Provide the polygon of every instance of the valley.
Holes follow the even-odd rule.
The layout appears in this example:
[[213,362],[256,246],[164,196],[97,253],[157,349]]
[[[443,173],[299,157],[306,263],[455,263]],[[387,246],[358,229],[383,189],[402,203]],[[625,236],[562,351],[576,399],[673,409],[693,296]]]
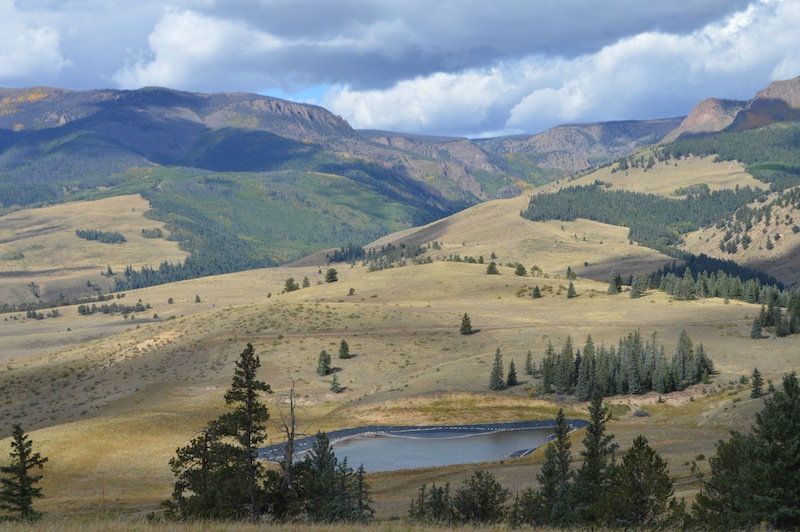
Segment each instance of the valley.
[[[433,262],[371,272],[365,264],[335,264],[339,281],[325,284],[326,263],[252,270],[126,291],[120,303],[146,302],[148,310],[130,315],[79,315],[76,306],[60,307],[60,317],[33,321],[18,313],[3,314],[0,331],[3,342],[1,416],[24,424],[51,463],[42,484],[48,496],[40,503],[43,511],[64,516],[104,510],[126,514],[149,511],[169,495],[171,476],[167,463],[176,448],[224,408],[221,396],[229,382],[233,361],[246,342],[252,342],[262,361],[261,375],[277,393],[266,398],[274,420],[278,418],[294,381],[300,425],[309,433],[367,424],[426,424],[508,421],[551,417],[560,405],[573,417],[585,417],[585,406],[573,400],[542,397],[535,393],[537,382],[524,375],[520,385],[501,392],[487,392],[491,358],[497,348],[520,368],[529,349],[539,361],[549,340],[559,347],[568,335],[580,347],[590,334],[596,344],[613,345],[619,338],[637,329],[647,336],[655,332],[669,352],[682,329],[704,345],[719,372],[709,385],[698,385],[658,402],[657,394],[611,398],[619,413],[609,427],[623,445],[642,431],[668,459],[684,495],[692,496],[687,462],[699,453],[712,454],[714,442],[734,427],[746,427],[759,401],[745,399],[749,389],[736,383],[757,365],[765,376],[775,380],[797,366],[796,338],[749,339],[750,326],[759,306],[716,298],[681,302],[655,290],[636,300],[626,294],[606,295],[607,279],[614,268],[625,274],[657,268],[672,260],[647,248],[629,244],[626,229],[584,220],[569,222],[530,222],[518,216],[528,198],[488,201],[435,223],[382,238],[374,246],[401,242],[438,243],[439,248],[425,251]],[[436,470],[370,475],[379,519],[402,517],[418,485],[442,478],[460,479],[476,466],[453,466]],[[542,453],[529,457],[485,465],[506,484],[521,487],[530,482]],[[354,358],[334,361],[344,393],[331,393],[328,379],[315,374],[317,355],[323,348],[334,354],[341,339],[347,339]],[[446,261],[452,255],[489,257],[494,252],[501,275],[486,275],[486,265]],[[478,333],[467,337],[458,334],[459,318],[467,311]],[[310,287],[282,294],[284,280],[309,278]],[[575,271],[578,298],[566,298],[566,267]],[[517,276],[507,262],[539,267],[537,276]],[[529,297],[534,284],[543,291],[541,300]],[[275,426],[269,430],[271,442],[281,441]],[[631,415],[637,408],[651,413],[644,418]],[[105,226],[99,210],[94,219],[98,227]]]
[[[620,339],[636,331],[671,355],[683,330],[713,361],[714,373],[673,393],[619,394],[604,398],[613,416],[607,427],[624,451],[642,433],[667,461],[677,496],[691,502],[700,488],[691,463],[708,472],[717,441],[752,426],[765,398],[751,398],[748,378],[756,367],[773,384],[800,365],[797,336],[800,241],[794,123],[775,119],[756,134],[734,118],[730,106],[705,104],[678,127],[679,119],[565,126],[541,135],[477,140],[357,131],[321,108],[248,95],[206,96],[152,88],[87,94],[53,90],[26,101],[18,90],[2,93],[15,106],[14,130],[0,139],[0,306],[0,439],[9,437],[11,424],[22,424],[48,462],[42,479],[44,524],[139,523],[160,512],[176,481],[168,462],[210,421],[227,410],[223,399],[240,352],[251,343],[262,364],[257,377],[271,385],[267,444],[280,443],[292,393],[301,434],[365,425],[428,425],[552,419],[561,408],[567,417],[587,419],[587,404],[570,395],[546,392],[543,378],[523,373],[527,352],[540,365],[549,345],[621,346]],[[404,518],[422,483],[459,483],[484,468],[515,493],[534,485],[545,457],[541,448],[528,456],[485,463],[369,474],[376,519],[387,527]],[[701,258],[722,286],[677,272],[689,295],[658,289],[668,270]],[[498,392],[488,389],[493,360],[499,349],[506,367],[513,359],[521,382]],[[784,291],[765,282],[745,296],[748,279],[733,279],[748,266],[774,278]],[[751,122],[765,123],[758,98],[733,106]],[[73,113],[53,124],[42,120],[64,98]],[[591,208],[612,206],[615,225],[588,219]],[[635,275],[654,275],[639,297],[631,297]],[[736,127],[717,136],[694,137],[710,124]],[[322,350],[333,356],[331,376],[317,373]],[[329,262],[345,246],[364,255],[345,262]],[[633,194],[636,204],[617,207],[607,198]],[[335,358],[341,340],[348,342],[352,358]],[[622,292],[609,294],[609,280],[619,273]],[[475,334],[462,334],[458,327],[467,313]],[[754,322],[765,316],[773,321],[754,335]],[[576,458],[584,433],[570,436]],[[551,206],[564,207],[554,215],[534,217]],[[710,207],[719,208],[721,218],[707,221]],[[99,145],[103,157],[82,157]],[[140,134],[158,122],[155,136]],[[658,144],[671,131],[674,144]]]

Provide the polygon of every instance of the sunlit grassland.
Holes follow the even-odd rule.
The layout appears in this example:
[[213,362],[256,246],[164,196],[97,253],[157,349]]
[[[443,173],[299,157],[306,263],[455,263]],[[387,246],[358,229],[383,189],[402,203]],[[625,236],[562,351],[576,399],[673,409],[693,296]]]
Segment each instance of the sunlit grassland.
[[[426,251],[435,262],[371,272],[363,265],[334,264],[340,281],[323,283],[327,263],[312,261],[305,266],[255,270],[126,292],[123,303],[147,302],[152,308],[133,319],[104,315],[80,316],[74,307],[63,307],[61,318],[0,320],[4,351],[0,360],[0,414],[5,426],[20,421],[42,453],[49,457],[40,508],[51,516],[65,516],[84,526],[83,515],[143,516],[170,494],[172,480],[167,461],[209,421],[224,411],[222,395],[230,383],[236,357],[250,341],[263,362],[260,375],[276,393],[265,397],[274,422],[285,412],[288,392],[294,382],[300,428],[306,433],[370,424],[431,424],[547,419],[562,406],[569,417],[586,417],[585,405],[568,398],[537,396],[538,382],[523,374],[525,356],[529,349],[538,364],[549,341],[558,349],[569,335],[579,349],[590,334],[596,344],[615,345],[619,338],[639,328],[644,338],[653,335],[671,351],[682,328],[705,348],[719,372],[711,382],[660,398],[656,394],[608,398],[615,416],[609,427],[624,448],[641,432],[668,461],[679,495],[692,496],[696,487],[689,473],[692,459],[704,468],[717,440],[726,437],[730,428],[747,429],[762,400],[749,400],[749,387],[737,383],[755,367],[772,380],[797,367],[800,360],[796,337],[750,340],[750,326],[759,306],[719,299],[677,301],[655,290],[636,300],[625,293],[607,296],[607,272],[621,264],[632,271],[658,268],[667,258],[627,241],[627,229],[586,221],[533,223],[518,217],[526,198],[488,202],[436,223],[377,241],[378,246],[404,238],[423,244],[437,240],[443,249]],[[534,484],[542,451],[525,458],[486,464],[369,475],[379,519],[401,518],[421,483],[450,481],[455,487],[478,467],[486,467],[514,491]],[[513,359],[522,384],[501,392],[488,391],[491,362],[498,347],[507,365]],[[331,352],[343,394],[330,392],[330,378],[315,374],[317,357],[323,348]],[[501,275],[486,275],[486,265],[444,261],[451,255],[488,257],[495,252]],[[541,267],[540,276],[516,276],[507,262]],[[287,276],[299,282],[307,275],[312,286],[282,295]],[[579,297],[566,298],[568,265],[580,276],[574,282]],[[464,336],[457,332],[462,314],[469,313],[476,334]],[[340,339],[347,339],[354,357],[344,361],[335,357]],[[269,425],[269,441],[281,441],[279,426]],[[533,300],[529,293],[538,284],[545,297]],[[582,432],[572,435],[576,459]],[[133,520],[130,527],[150,526]]]

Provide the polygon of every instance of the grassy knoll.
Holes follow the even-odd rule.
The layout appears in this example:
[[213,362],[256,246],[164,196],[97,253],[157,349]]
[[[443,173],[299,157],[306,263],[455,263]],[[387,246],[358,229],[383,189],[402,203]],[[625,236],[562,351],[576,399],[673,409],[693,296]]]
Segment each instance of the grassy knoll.
[[[702,342],[720,373],[709,383],[660,399],[657,395],[611,398],[615,416],[610,428],[624,448],[641,432],[668,461],[680,495],[692,496],[695,487],[689,476],[689,461],[713,454],[715,442],[731,428],[746,428],[759,404],[737,380],[757,366],[765,377],[777,380],[800,363],[794,338],[750,340],[750,326],[759,306],[724,300],[675,301],[656,291],[634,301],[626,294],[606,295],[607,277],[597,282],[585,276],[595,265],[597,272],[624,264],[643,269],[665,259],[653,251],[628,244],[624,229],[580,220],[572,223],[533,223],[518,217],[524,198],[486,203],[403,236],[424,242],[441,240],[443,249],[427,251],[432,257],[498,255],[500,275],[486,275],[486,265],[442,261],[372,272],[363,266],[336,265],[339,282],[323,283],[326,264],[249,271],[126,292],[121,302],[146,302],[152,307],[130,319],[117,315],[80,316],[74,308],[62,307],[62,317],[37,320],[3,314],[0,327],[4,348],[0,362],[0,417],[7,422],[21,422],[42,454],[50,458],[42,485],[47,496],[38,507],[52,516],[144,515],[170,494],[172,479],[167,463],[175,450],[224,409],[222,395],[230,383],[235,360],[247,342],[252,342],[262,361],[261,376],[277,392],[266,399],[276,420],[293,379],[296,388],[300,426],[308,433],[365,424],[459,423],[548,418],[561,406],[572,416],[584,415],[586,405],[563,398],[535,396],[536,383],[521,372],[528,349],[538,363],[549,340],[558,348],[569,334],[580,348],[588,335],[607,346],[638,327],[646,337],[654,331],[670,351],[684,328],[695,343]],[[455,487],[479,465],[369,475],[379,519],[401,518],[420,484],[450,480]],[[532,484],[542,458],[540,452],[521,459],[482,464],[513,490]],[[498,346],[507,364],[513,358],[522,384],[501,392],[488,392],[491,361]],[[331,352],[343,393],[331,393],[328,378],[315,374],[317,357],[322,348]],[[504,263],[517,261],[543,269],[540,277],[519,277]],[[577,298],[566,299],[566,266],[577,272]],[[286,277],[300,281],[307,275],[311,287],[281,295]],[[459,335],[459,322],[469,312],[476,335]],[[340,361],[335,355],[341,338],[348,341],[353,358]],[[529,297],[534,284],[544,292],[540,300]],[[279,441],[278,427],[270,427],[270,436]],[[575,456],[582,435],[573,435]]]

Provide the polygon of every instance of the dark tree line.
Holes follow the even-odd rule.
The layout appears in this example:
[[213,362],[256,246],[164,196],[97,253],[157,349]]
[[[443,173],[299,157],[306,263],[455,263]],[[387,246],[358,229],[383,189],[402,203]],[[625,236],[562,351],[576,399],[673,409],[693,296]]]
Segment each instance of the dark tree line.
[[761,338],[761,328],[769,327],[774,329],[776,336],[784,336],[800,333],[800,289],[784,290],[775,285],[762,285],[758,279],[749,279],[743,282],[740,278],[729,275],[722,271],[712,275],[704,271],[695,276],[688,267],[673,264],[655,272],[651,278],[651,283],[657,283],[658,288],[679,299],[688,300],[697,298],[720,297],[741,300],[750,303],[762,305],[762,310],[756,319],[759,330],[753,337]]
[[683,389],[693,384],[706,381],[714,371],[713,363],[706,353],[702,344],[694,345],[685,330],[681,332],[676,347],[668,358],[664,344],[659,344],[654,333],[650,339],[643,339],[640,332],[636,331],[619,340],[617,346],[596,346],[589,335],[582,350],[574,347],[570,336],[558,352],[549,342],[540,365],[543,392],[574,395],[581,400],[587,400],[597,393],[604,397],[622,394],[642,394],[651,391],[666,393]]
[[102,243],[124,243],[128,240],[122,234],[117,231],[103,231],[95,229],[84,230],[76,229],[76,235],[83,239],[93,241],[98,241]]
[[99,312],[103,314],[116,314],[118,313],[126,315],[136,312],[143,312],[151,308],[150,304],[144,304],[140,301],[133,305],[127,305],[119,304],[115,302],[111,304],[103,304],[99,306],[95,304],[90,305],[79,305],[77,310],[80,315],[91,315]]
[[579,217],[630,228],[629,239],[659,250],[682,241],[680,235],[712,224],[751,202],[763,194],[759,191],[753,191],[748,188],[741,188],[735,191],[723,190],[689,196],[680,200],[673,200],[652,194],[637,193],[625,191],[608,191],[600,183],[562,189],[555,193],[534,195],[527,209],[521,213],[523,217],[534,221],[555,220],[571,221]]

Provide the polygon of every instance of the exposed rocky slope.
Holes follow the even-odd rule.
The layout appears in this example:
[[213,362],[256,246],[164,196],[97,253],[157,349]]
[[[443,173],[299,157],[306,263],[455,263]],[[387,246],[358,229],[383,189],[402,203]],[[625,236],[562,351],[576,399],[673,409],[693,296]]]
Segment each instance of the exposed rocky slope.
[[537,135],[504,137],[476,141],[482,148],[504,155],[526,153],[542,168],[563,170],[570,173],[585,169],[595,164],[612,160],[632,153],[641,147],[655,143],[680,125],[681,117],[657,120],[627,121],[558,126]]
[[761,127],[775,123],[800,120],[800,77],[791,79],[775,81],[749,101],[740,101],[709,98],[698,103],[678,128],[664,137],[663,142],[670,142],[684,135],[715,133],[725,130],[730,131],[739,131]]
[[664,137],[663,142],[670,142],[685,134],[697,134],[717,132],[722,130],[732,124],[738,113],[746,107],[748,102],[715,98],[708,98],[697,104],[686,118],[681,122],[680,126]]

